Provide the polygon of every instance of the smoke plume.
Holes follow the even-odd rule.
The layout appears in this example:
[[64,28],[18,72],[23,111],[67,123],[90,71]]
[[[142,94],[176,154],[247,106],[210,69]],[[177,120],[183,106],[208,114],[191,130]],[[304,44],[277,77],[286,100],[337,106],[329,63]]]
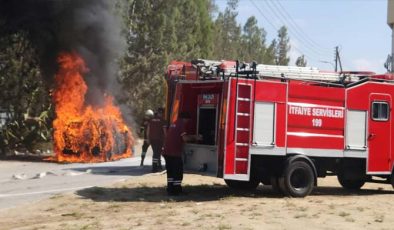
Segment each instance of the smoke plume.
[[0,34],[21,31],[27,32],[30,40],[37,50],[43,75],[48,82],[51,83],[58,68],[57,57],[61,52],[69,52],[74,51],[80,54],[84,59],[90,71],[85,78],[89,87],[87,99],[90,103],[96,104],[100,102],[102,97],[98,97],[111,87],[116,81],[116,59],[122,51],[124,43],[121,38],[121,25],[120,21],[114,14],[114,1],[106,0],[0,0]]

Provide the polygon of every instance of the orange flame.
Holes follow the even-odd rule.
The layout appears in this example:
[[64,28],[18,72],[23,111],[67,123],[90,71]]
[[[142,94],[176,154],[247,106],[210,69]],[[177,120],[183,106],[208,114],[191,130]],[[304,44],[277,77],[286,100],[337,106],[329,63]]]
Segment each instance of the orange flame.
[[132,156],[131,147],[134,141],[129,129],[123,120],[122,115],[118,107],[113,105],[113,99],[110,95],[105,95],[104,105],[99,107],[85,104],[85,95],[88,89],[82,75],[88,71],[82,58],[75,53],[62,53],[58,58],[60,67],[55,79],[57,86],[53,93],[53,98],[55,105],[56,118],[53,123],[54,130],[55,160],[62,162],[98,162],[118,159]]

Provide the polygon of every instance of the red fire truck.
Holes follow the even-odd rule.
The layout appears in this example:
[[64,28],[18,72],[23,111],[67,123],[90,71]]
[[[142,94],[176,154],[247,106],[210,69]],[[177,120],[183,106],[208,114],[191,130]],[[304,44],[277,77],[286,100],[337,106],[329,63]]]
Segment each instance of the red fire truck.
[[167,87],[167,119],[173,123],[177,118],[178,113],[186,111],[190,113],[192,119],[187,128],[188,133],[203,135],[203,140],[197,143],[187,143],[184,148],[184,161],[186,169],[215,172],[217,176],[223,178],[228,186],[233,188],[254,189],[261,183],[271,185],[277,191],[287,196],[298,197],[308,196],[317,184],[317,178],[336,174],[341,185],[347,189],[360,189],[365,182],[394,183],[393,168],[394,151],[392,144],[394,128],[391,117],[392,99],[394,95],[394,76],[390,74],[377,75],[371,72],[324,72],[315,68],[303,67],[274,66],[252,63],[248,64],[231,61],[195,60],[191,62],[171,62],[166,73]]

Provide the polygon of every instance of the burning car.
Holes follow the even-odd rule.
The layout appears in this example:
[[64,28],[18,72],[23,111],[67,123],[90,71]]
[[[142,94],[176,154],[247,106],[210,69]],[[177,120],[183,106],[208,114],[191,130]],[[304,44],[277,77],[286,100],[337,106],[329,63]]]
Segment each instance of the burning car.
[[130,131],[123,119],[120,110],[113,103],[113,98],[109,95],[104,95],[104,103],[101,105],[92,105],[85,102],[85,95],[88,89],[82,76],[82,74],[88,71],[85,67],[83,59],[75,53],[64,53],[59,56],[59,60],[60,68],[56,77],[57,86],[53,94],[53,98],[55,105],[56,118],[53,123],[54,133],[55,157],[57,161],[64,162],[96,162],[114,160],[132,156],[131,148],[133,139]]

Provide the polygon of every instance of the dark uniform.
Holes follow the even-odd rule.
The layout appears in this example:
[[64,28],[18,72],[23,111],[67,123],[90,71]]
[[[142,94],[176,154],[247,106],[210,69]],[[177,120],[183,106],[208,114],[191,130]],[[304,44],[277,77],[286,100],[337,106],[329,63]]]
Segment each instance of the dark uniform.
[[148,149],[150,145],[148,141],[147,133],[147,129],[149,124],[149,121],[150,119],[145,118],[141,127],[140,126],[140,130],[141,134],[143,132],[144,141],[142,146],[141,161],[140,165],[143,166],[145,157]]
[[187,134],[184,130],[184,123],[182,119],[178,119],[174,124],[171,124],[167,131],[166,139],[165,141],[163,155],[165,159],[167,172],[167,191],[169,195],[177,195],[182,192],[182,188],[181,184],[183,179],[183,165],[182,156],[183,140],[183,136]]
[[157,113],[154,118],[151,119],[148,126],[148,135],[149,143],[151,144],[153,152],[152,165],[152,172],[156,172],[162,168],[160,158],[164,140],[164,134],[165,136],[164,130],[166,126],[165,127],[165,122],[162,118],[160,114]]

